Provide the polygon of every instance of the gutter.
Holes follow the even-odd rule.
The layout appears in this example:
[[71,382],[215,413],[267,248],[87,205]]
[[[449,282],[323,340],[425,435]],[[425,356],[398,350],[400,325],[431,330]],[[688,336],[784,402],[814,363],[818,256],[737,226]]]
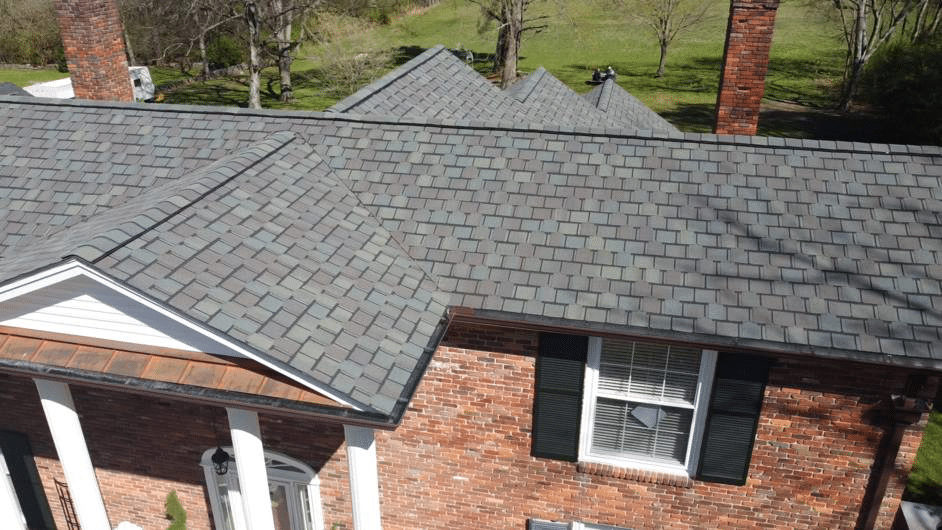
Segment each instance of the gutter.
[[119,391],[225,407],[237,406],[258,412],[308,418],[343,424],[390,430],[396,426],[388,416],[373,412],[358,411],[351,409],[312,404],[289,400],[187,385],[176,384],[76,369],[45,365],[24,361],[0,360],[0,373],[7,373],[33,378],[42,378],[68,383],[91,385]]

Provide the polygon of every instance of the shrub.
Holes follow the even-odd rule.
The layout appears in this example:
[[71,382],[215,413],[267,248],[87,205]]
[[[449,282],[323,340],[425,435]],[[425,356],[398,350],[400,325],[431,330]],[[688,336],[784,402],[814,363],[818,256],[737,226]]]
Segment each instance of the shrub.
[[899,141],[910,143],[921,143],[942,144],[942,92],[939,88],[942,84],[942,34],[937,34],[915,44],[899,43],[887,48],[871,60],[862,81],[863,96],[867,101],[885,111],[897,125]]
[[370,23],[359,18],[340,15],[325,14],[319,17],[314,35],[315,43],[313,61],[320,64],[326,92],[333,97],[345,97],[364,85],[384,74],[392,66],[394,58],[391,50],[382,48],[369,31]]
[[39,65],[56,64],[59,55],[64,56],[53,3],[40,0],[0,0],[0,63],[14,63]]
[[228,35],[222,34],[215,37],[207,46],[207,58],[210,65],[211,69],[216,69],[225,68],[241,64],[247,62],[246,50],[244,46],[234,38]]
[[171,523],[167,530],[187,530],[186,522],[187,516],[186,512],[182,506],[175,490],[171,490],[166,497],[165,506],[165,511],[167,519],[171,521]]

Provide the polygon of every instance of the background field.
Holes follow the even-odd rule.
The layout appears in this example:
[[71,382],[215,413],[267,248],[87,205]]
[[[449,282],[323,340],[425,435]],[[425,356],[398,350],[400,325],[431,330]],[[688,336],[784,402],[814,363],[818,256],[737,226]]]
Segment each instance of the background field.
[[[658,60],[658,44],[643,23],[631,15],[637,7],[614,0],[534,1],[530,15],[548,15],[549,27],[540,33],[525,33],[519,66],[522,75],[542,66],[580,93],[590,89],[586,83],[595,67],[615,67],[619,84],[684,131],[711,131],[728,13],[728,1],[714,0],[710,6],[709,19],[689,33],[681,35],[670,49],[665,77],[654,78]],[[844,49],[835,21],[798,0],[785,0],[778,11],[767,83],[766,102],[759,133],[765,135],[866,140],[879,131],[879,124],[869,114],[844,115],[832,112],[841,75]],[[474,66],[483,73],[488,72],[496,38],[496,28],[479,31],[481,20],[478,7],[461,0],[446,0],[422,12],[396,17],[387,25],[379,25],[365,31],[340,32],[330,50],[351,54],[393,51],[393,68],[436,44],[471,50],[479,61]],[[278,101],[274,68],[264,71],[263,107],[323,110],[345,96],[330,83],[323,46],[309,45],[301,49],[294,67],[296,101],[286,105]],[[235,77],[181,86],[166,93],[165,101],[177,103],[244,105],[247,100],[247,80]],[[154,74],[158,84],[180,77],[179,71],[155,69]]]
[[[671,44],[665,77],[655,78],[659,49],[651,32],[633,13],[638,13],[637,0],[534,0],[528,16],[548,16],[546,30],[524,34],[519,69],[522,75],[542,66],[579,93],[590,89],[586,82],[594,68],[612,66],[617,71],[619,84],[684,131],[711,131],[729,6],[727,0],[710,0],[708,19]],[[286,104],[277,100],[278,86],[274,68],[264,70],[262,104],[268,108],[324,110],[360,86],[436,44],[472,50],[478,60],[474,67],[487,74],[496,39],[496,27],[481,29],[480,8],[463,0],[444,0],[427,10],[395,16],[387,25],[357,26],[334,32],[333,42],[322,45],[310,44],[301,49],[293,68],[296,100]],[[844,48],[836,21],[828,19],[825,11],[804,0],[783,0],[778,11],[763,113],[758,134],[767,135],[860,140],[877,140],[881,131],[880,122],[866,113],[841,114],[832,112],[842,72]],[[247,80],[243,75],[187,84],[175,83],[189,74],[173,68],[151,67],[156,84],[166,87],[159,100],[172,103],[245,106],[247,99]],[[391,58],[386,70],[371,71],[372,77],[358,79],[358,84],[339,88],[333,78],[337,72],[336,56],[343,54],[353,55],[383,53]],[[21,86],[66,76],[54,70],[1,70],[0,81],[11,81]],[[324,17],[324,24],[338,24],[337,18]]]

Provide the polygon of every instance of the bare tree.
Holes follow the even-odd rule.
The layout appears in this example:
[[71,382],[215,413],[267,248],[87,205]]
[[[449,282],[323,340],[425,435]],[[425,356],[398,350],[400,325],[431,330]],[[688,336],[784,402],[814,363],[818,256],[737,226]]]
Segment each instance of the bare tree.
[[662,77],[665,72],[669,46],[675,40],[678,35],[691,29],[707,20],[710,3],[705,0],[640,0],[635,17],[651,29],[657,38],[660,49],[659,65],[655,77]]
[[177,61],[184,65],[188,42],[191,38],[191,26],[186,19],[185,6],[178,2],[170,0],[119,0],[119,6],[125,31],[125,39],[129,49],[134,51],[129,58],[131,62],[144,64]]
[[255,0],[245,0],[244,11],[244,15],[248,31],[250,58],[249,72],[250,76],[248,107],[254,109],[261,109],[260,90],[260,75],[262,67],[261,60],[261,22],[264,15],[262,9],[264,6]]
[[233,2],[229,1],[209,0],[191,0],[186,6],[186,16],[192,24],[196,34],[190,41],[189,52],[195,42],[198,48],[202,65],[202,74],[205,78],[210,76],[210,64],[207,52],[207,38],[210,33],[239,17]]
[[911,41],[914,42],[926,35],[934,34],[938,30],[942,16],[942,0],[929,0],[931,1],[921,3],[918,13],[914,22],[909,36]]
[[280,97],[282,101],[289,101],[294,98],[291,80],[291,71],[294,55],[302,42],[302,38],[294,39],[292,33],[294,21],[320,4],[321,0],[244,0],[244,15],[247,25],[250,56],[250,85],[249,104],[250,108],[261,108],[260,97],[260,74],[263,67],[263,52],[267,52],[274,56],[279,68],[280,78]]
[[46,64],[56,61],[57,53],[61,53],[62,46],[55,11],[51,1],[39,0],[0,0],[0,62]]
[[320,4],[321,0],[271,0],[272,13],[271,24],[275,57],[278,65],[280,78],[280,100],[286,102],[293,100],[293,91],[291,79],[291,67],[293,63],[294,56],[304,39],[304,25],[301,26],[301,31],[298,38],[294,39],[292,33],[294,21],[300,17],[304,16]]
[[545,15],[526,19],[526,12],[532,0],[468,0],[474,4],[480,6],[483,18],[482,30],[491,22],[496,22],[498,26],[498,35],[495,53],[494,66],[494,71],[501,74],[500,88],[507,88],[516,78],[517,64],[523,32],[528,31],[538,32],[548,27],[544,21],[550,17]]
[[880,48],[890,42],[897,33],[903,33],[908,22],[912,26],[905,37],[913,41],[936,31],[939,27],[940,9],[939,0],[832,0],[840,19],[847,48],[844,83],[840,105],[841,110],[849,110],[856,94],[861,76],[867,63]]

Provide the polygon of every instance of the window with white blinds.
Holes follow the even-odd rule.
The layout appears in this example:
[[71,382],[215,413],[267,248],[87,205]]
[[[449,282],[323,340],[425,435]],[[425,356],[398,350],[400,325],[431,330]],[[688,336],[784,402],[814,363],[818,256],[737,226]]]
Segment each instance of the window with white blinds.
[[[705,383],[707,392],[715,357],[708,358],[698,349],[661,343],[632,341],[624,339],[596,338],[590,340],[583,422],[590,424],[583,439],[583,452],[593,459],[618,463],[641,463],[656,468],[663,466],[668,470],[689,469],[692,445],[697,445],[698,405],[707,401],[702,397]],[[704,358],[709,366],[704,366]]]

